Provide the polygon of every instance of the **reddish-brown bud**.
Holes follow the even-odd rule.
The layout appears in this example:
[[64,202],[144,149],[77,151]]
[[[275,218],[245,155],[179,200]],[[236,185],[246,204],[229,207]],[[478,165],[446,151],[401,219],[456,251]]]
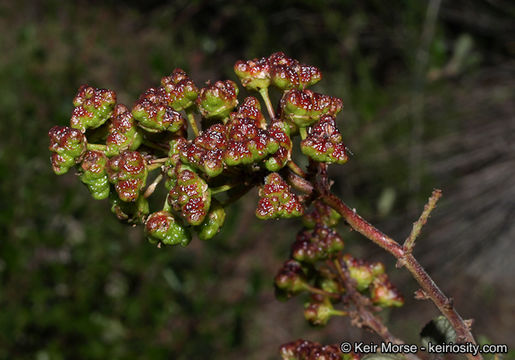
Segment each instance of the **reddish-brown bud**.
[[183,142],[179,147],[179,154],[182,162],[186,163],[202,171],[210,177],[214,177],[220,174],[224,168],[224,161],[223,163],[224,153],[228,142],[226,132],[226,127],[222,124],[214,124],[209,128],[198,136],[194,140],[187,142]]
[[146,162],[142,155],[136,151],[125,151],[120,154],[110,159],[108,163],[107,170],[110,182],[114,185],[119,197],[122,201],[131,202],[136,200],[140,196],[140,191],[145,185],[147,174]]
[[191,169],[187,165],[179,164],[174,168],[173,175],[173,186],[170,190],[168,200],[169,203],[176,211],[180,212],[184,219],[191,225],[200,225],[204,220],[209,210],[211,202],[211,193],[206,182]]
[[270,173],[265,179],[264,185],[259,191],[260,198],[256,212],[256,216],[261,219],[282,218],[287,218],[299,216],[303,215],[303,207],[296,195],[292,193],[290,187],[282,178],[278,173]]
[[197,102],[198,109],[205,118],[212,118],[225,121],[230,114],[238,104],[237,96],[239,92],[237,85],[231,80],[227,80],[225,81],[218,81],[214,84],[209,84],[205,87],[201,89]]
[[321,117],[319,121],[311,128],[308,137],[301,142],[301,149],[304,154],[310,157],[314,160],[320,162],[336,163],[341,164],[345,163],[348,159],[346,148],[342,141],[342,137],[336,126],[334,117],[327,115]]
[[371,292],[371,299],[374,304],[383,307],[401,307],[404,303],[404,299],[397,288],[392,284],[386,274],[380,274],[372,281]]
[[50,142],[49,150],[53,153],[51,157],[52,168],[56,174],[60,175],[65,173],[79,161],[79,157],[86,151],[86,138],[79,130],[68,127],[54,126],[49,130],[48,134]]
[[322,115],[330,115],[334,116],[341,111],[343,104],[341,99],[322,94],[316,93],[310,90],[290,90],[284,94],[281,100],[281,111],[284,118],[291,121],[300,127],[307,127],[319,120]]
[[151,88],[142,94],[136,103],[132,110],[133,117],[138,121],[138,125],[146,131],[154,133],[164,131],[168,131],[173,133],[185,128],[187,122],[181,114],[168,105],[168,99],[167,94],[163,88],[159,87],[160,88]]
[[168,105],[172,107],[176,111],[182,111],[194,105],[199,92],[196,86],[183,70],[178,68],[173,71],[171,75],[161,79],[161,84],[167,95]]
[[109,133],[106,140],[106,155],[111,156],[117,155],[124,150],[136,150],[141,143],[143,138],[137,127],[132,115],[125,105],[118,104],[114,109],[108,131]]
[[116,95],[114,91],[103,89],[94,88],[87,85],[82,85],[73,101],[75,107],[72,113],[70,124],[70,126],[84,132],[89,128],[97,128],[106,122],[109,118],[116,103]]

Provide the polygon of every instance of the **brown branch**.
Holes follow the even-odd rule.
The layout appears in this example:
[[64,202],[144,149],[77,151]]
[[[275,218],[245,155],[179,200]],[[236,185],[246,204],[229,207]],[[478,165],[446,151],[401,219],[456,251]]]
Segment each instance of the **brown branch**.
[[425,225],[430,214],[435,207],[437,202],[441,198],[442,194],[441,190],[437,189],[432,192],[432,194],[429,199],[427,204],[426,204],[422,213],[418,220],[413,224],[412,230],[409,236],[406,240],[403,246],[405,252],[411,253],[413,249],[416,239],[419,235],[423,226]]
[[[375,332],[386,341],[397,344],[404,344],[403,341],[395,337],[383,323],[380,318],[373,314],[369,309],[371,307],[370,300],[361,294],[356,289],[356,284],[354,279],[352,279],[344,262],[339,259],[335,259],[334,264],[340,280],[348,295],[356,307],[360,319],[363,325],[368,327]],[[413,354],[404,354],[404,357],[409,360],[420,360],[420,358]]]
[[[326,193],[321,196],[322,200],[338,212],[352,228],[389,252],[396,257],[401,265],[405,266],[419,284],[426,295],[430,298],[440,311],[448,320],[456,332],[457,336],[457,342],[469,342],[475,344],[475,340],[470,330],[460,315],[458,314],[453,305],[452,299],[445,296],[425,270],[411,253],[404,251],[402,246],[367,222],[353,210],[352,210],[336,196],[330,193]],[[480,354],[475,356],[467,353],[467,357],[472,360],[478,360],[483,358]]]

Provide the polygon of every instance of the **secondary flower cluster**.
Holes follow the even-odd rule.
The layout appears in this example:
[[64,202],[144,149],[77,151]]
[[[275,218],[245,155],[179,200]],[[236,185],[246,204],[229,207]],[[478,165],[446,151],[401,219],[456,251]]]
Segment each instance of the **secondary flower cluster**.
[[311,295],[305,305],[304,314],[306,319],[313,325],[325,325],[331,317],[347,315],[345,311],[335,309],[333,305],[341,302],[346,303],[342,297],[346,290],[338,267],[345,266],[354,284],[355,289],[370,298],[372,304],[382,307],[402,306],[403,299],[386,274],[383,264],[378,262],[370,263],[360,259],[356,259],[348,254],[341,256],[344,245],[343,240],[333,228],[337,225],[339,217],[334,211],[319,200],[314,202],[312,211],[304,215],[304,222],[308,228],[299,232],[296,240],[291,247],[291,258],[285,262],[279,270],[275,278],[276,294],[279,299],[287,299],[301,293],[307,293]]

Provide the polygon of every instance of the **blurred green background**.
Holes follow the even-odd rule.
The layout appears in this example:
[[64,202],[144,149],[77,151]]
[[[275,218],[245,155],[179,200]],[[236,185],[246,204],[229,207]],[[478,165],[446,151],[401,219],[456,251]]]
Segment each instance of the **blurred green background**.
[[[233,62],[280,51],[321,68],[325,78],[315,89],[344,99],[344,112],[338,121],[346,143],[354,154],[348,164],[331,169],[335,191],[363,215],[402,241],[433,188],[443,188],[444,197],[420,240],[416,253],[446,291],[453,296],[459,312],[476,319],[474,330],[484,341],[505,342],[514,347],[515,159],[515,4],[510,0],[304,1],[84,1],[2,1],[0,8],[0,359],[277,359],[278,345],[301,337],[325,343],[378,338],[351,325],[347,319],[333,319],[326,329],[312,329],[305,324],[299,298],[282,304],[274,299],[272,280],[300,226],[296,220],[265,223],[253,218],[256,194],[249,194],[233,207],[224,230],[210,242],[193,241],[188,248],[154,248],[143,239],[142,229],[123,226],[110,214],[107,201],[94,201],[75,175],[55,176],[50,169],[47,132],[51,126],[68,124],[76,89],[83,83],[116,90],[120,102],[130,105],[142,92],[177,67],[185,68],[199,85],[208,80],[234,79]],[[412,301],[413,281],[386,256],[383,260],[407,298],[407,306],[385,315],[395,335],[416,342],[419,329],[437,313],[431,304]],[[383,259],[381,251],[341,226],[349,250],[365,258]]]

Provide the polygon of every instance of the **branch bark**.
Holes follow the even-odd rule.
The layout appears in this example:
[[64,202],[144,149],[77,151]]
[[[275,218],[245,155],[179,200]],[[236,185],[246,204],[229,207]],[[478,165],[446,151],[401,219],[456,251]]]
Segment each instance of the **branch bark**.
[[[403,247],[362,218],[355,210],[351,209],[342,201],[338,197],[331,193],[321,194],[321,199],[339,213],[353,229],[383,248],[395,257],[401,266],[405,266],[419,284],[426,295],[437,307],[440,311],[448,320],[456,332],[457,338],[457,342],[468,342],[476,344],[475,340],[469,328],[462,318],[454,308],[452,299],[447,297],[439,288],[425,270],[410,252],[405,251]],[[471,360],[482,360],[481,353],[475,356],[471,354],[467,354],[467,358]]]

